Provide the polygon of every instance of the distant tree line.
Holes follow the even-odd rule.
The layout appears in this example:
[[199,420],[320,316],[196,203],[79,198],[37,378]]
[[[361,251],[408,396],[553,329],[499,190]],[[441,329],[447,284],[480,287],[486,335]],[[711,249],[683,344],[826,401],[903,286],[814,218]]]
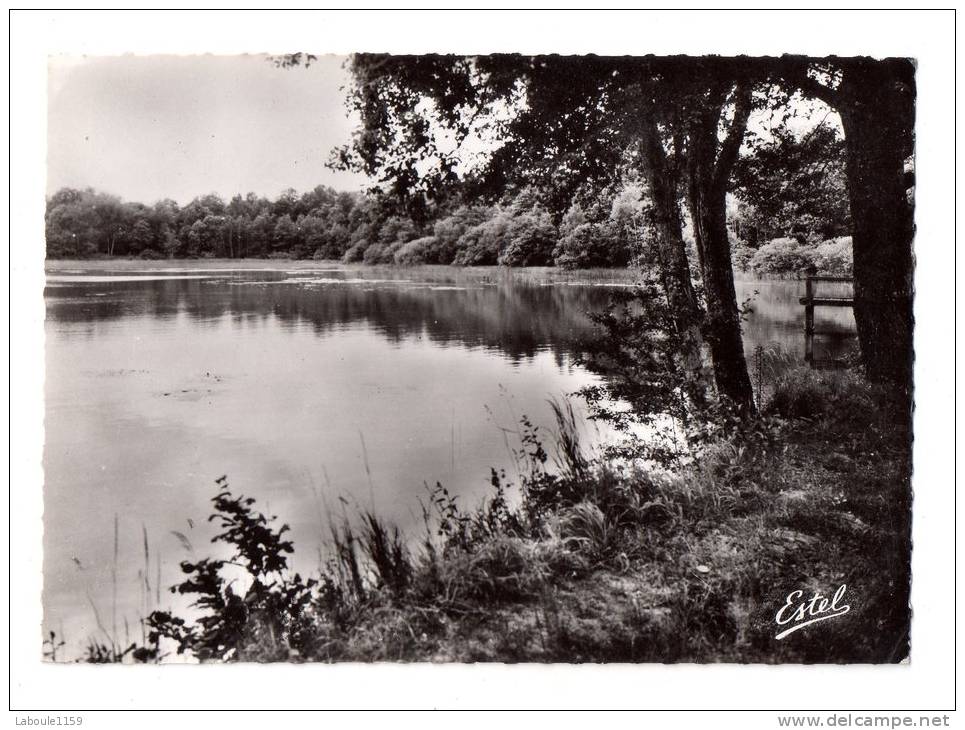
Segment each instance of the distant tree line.
[[564,216],[555,218],[531,191],[523,190],[491,204],[463,204],[455,200],[432,210],[419,221],[397,209],[382,195],[339,192],[321,185],[303,195],[287,189],[275,201],[253,194],[237,195],[227,202],[215,194],[201,196],[182,206],[167,198],[150,206],[92,190],[61,189],[47,201],[46,225],[47,255],[53,258],[129,256],[148,258],[247,257],[308,258],[377,264],[402,264],[624,266],[631,260],[633,232],[643,205],[640,192],[621,190],[609,196],[598,196],[585,207],[576,202]]
[[[548,200],[529,187],[507,193],[492,203],[454,199],[426,208],[418,218],[400,210],[393,200],[383,195],[341,192],[321,185],[303,195],[289,189],[273,200],[252,193],[236,195],[227,202],[215,194],[199,196],[183,207],[168,198],[150,206],[92,190],[61,189],[48,200],[46,218],[47,254],[52,258],[119,256],[150,258],[290,258],[405,265],[428,264],[588,267],[621,267],[644,254],[653,236],[652,206],[646,184],[637,180],[599,189],[586,186],[564,201]],[[843,144],[830,126],[821,125],[802,137],[780,129],[767,140],[753,140],[751,154],[739,161],[728,202],[728,224],[737,268],[761,274],[792,274],[810,265],[833,274],[850,271],[850,247],[839,243],[851,231],[843,172]],[[691,230],[684,233],[691,250],[695,245]]]

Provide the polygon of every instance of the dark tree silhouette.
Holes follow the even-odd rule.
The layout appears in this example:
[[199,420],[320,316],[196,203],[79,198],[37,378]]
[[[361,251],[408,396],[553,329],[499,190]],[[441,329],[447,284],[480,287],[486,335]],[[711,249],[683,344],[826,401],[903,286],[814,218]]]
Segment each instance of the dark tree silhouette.
[[896,382],[910,397],[913,354],[913,267],[912,244],[914,235],[913,204],[910,194],[915,178],[905,170],[905,162],[913,155],[916,87],[914,62],[910,59],[832,58],[822,60],[788,57],[780,60],[780,72],[786,84],[809,96],[820,99],[839,112],[845,133],[847,180],[853,225],[855,296],[855,315],[864,366],[870,380]]

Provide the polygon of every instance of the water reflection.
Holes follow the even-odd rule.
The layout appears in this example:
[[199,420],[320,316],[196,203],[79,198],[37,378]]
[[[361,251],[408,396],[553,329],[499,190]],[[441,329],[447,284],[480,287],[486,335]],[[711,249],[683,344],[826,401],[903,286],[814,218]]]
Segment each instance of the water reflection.
[[78,284],[48,289],[48,315],[58,321],[82,323],[133,316],[170,317],[182,313],[199,322],[218,320],[227,314],[240,320],[273,317],[286,327],[309,323],[318,335],[364,323],[394,343],[416,334],[441,345],[458,344],[498,351],[516,362],[546,348],[556,353],[558,363],[575,341],[591,332],[586,312],[604,308],[609,293],[605,287],[550,286],[511,278],[463,280],[443,276],[430,282],[386,281],[347,284],[321,283],[306,276],[304,281],[293,281],[282,274],[254,276],[243,275],[197,280],[162,280],[96,284]]
[[[805,291],[804,281],[791,280],[765,280],[743,279],[736,282],[738,301],[749,301],[751,310],[743,324],[745,350],[749,355],[757,345],[778,345],[801,362],[804,358],[804,309],[799,301]],[[815,358],[820,359],[837,359],[853,351],[856,347],[854,318],[851,308],[818,307],[815,311]],[[849,283],[820,283],[822,296],[849,296],[851,292]]]
[[[594,332],[586,312],[603,310],[614,287],[631,286],[634,276],[627,272],[602,272],[597,281],[549,270],[530,270],[516,273],[492,269],[454,270],[448,267],[422,267],[411,270],[354,269],[348,267],[328,270],[321,278],[316,272],[273,271],[219,272],[202,275],[161,278],[126,276],[121,282],[104,277],[73,276],[69,284],[57,279],[46,291],[48,317],[61,322],[85,323],[135,316],[162,318],[184,314],[196,322],[216,321],[227,315],[241,322],[275,316],[284,327],[309,323],[319,335],[363,323],[395,343],[415,333],[441,345],[457,344],[490,349],[517,361],[548,348],[560,361]],[[737,282],[738,300],[750,302],[751,311],[744,324],[745,345],[749,353],[757,344],[777,344],[794,354],[803,356],[803,282],[744,279]],[[840,355],[855,330],[850,309],[818,309],[816,323],[833,355]],[[848,285],[823,284],[838,289]]]

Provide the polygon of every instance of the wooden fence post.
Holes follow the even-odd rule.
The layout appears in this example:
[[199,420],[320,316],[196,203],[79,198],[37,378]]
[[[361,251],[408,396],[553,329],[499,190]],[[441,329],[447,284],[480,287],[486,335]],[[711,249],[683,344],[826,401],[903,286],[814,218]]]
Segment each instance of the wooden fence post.
[[814,315],[814,292],[813,288],[814,284],[814,279],[810,276],[806,276],[805,313],[805,362],[812,366],[813,362]]

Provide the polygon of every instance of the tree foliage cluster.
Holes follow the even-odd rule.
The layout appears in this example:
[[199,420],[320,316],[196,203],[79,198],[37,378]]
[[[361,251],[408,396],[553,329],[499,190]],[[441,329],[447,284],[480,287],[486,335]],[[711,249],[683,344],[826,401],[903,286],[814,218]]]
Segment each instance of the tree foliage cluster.
[[379,215],[371,202],[356,195],[320,186],[302,196],[289,189],[273,201],[254,194],[236,195],[227,203],[216,194],[201,195],[182,207],[172,200],[161,200],[150,206],[91,190],[61,189],[47,201],[46,228],[48,256],[57,258],[102,255],[122,255],[152,257],[262,257],[279,254],[301,257],[320,251],[338,255],[351,245],[352,236]]
[[845,171],[844,141],[835,127],[825,121],[804,134],[796,133],[784,124],[770,130],[768,138],[758,134],[748,134],[746,151],[735,164],[731,188],[738,203],[731,222],[737,235],[753,249],[772,239],[791,237],[802,243],[816,244],[837,237],[851,235],[851,222]]
[[228,202],[213,194],[199,197],[182,207],[170,199],[149,206],[91,190],[62,189],[48,200],[46,220],[47,252],[51,258],[81,258],[104,255],[162,258],[220,257],[225,258],[273,257],[310,258],[374,264],[429,264],[590,267],[624,266],[630,261],[636,244],[635,233],[646,205],[636,186],[589,196],[574,202],[561,219],[530,188],[506,195],[493,204],[452,202],[434,207],[419,223],[381,195],[340,192],[321,186],[301,196],[291,189],[273,201],[253,194],[235,196]]
[[775,238],[762,245],[757,250],[745,250],[746,262],[742,268],[762,276],[780,276],[790,274],[798,275],[803,271],[814,271],[823,275],[850,276],[853,272],[852,240],[850,236],[843,236],[813,245],[800,243],[797,239],[790,237]]

